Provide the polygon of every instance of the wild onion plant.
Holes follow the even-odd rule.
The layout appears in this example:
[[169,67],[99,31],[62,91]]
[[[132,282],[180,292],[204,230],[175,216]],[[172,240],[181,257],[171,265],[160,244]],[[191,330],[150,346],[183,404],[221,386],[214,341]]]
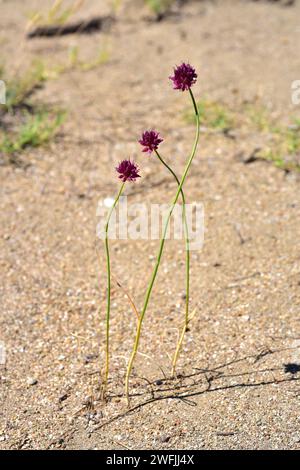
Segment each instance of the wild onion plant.
[[109,373],[110,339],[110,317],[111,295],[111,273],[108,235],[109,229],[109,225],[112,214],[117,205],[122,194],[127,181],[134,181],[141,176],[138,174],[139,170],[138,166],[132,161],[128,160],[122,160],[116,168],[116,170],[119,175],[119,179],[121,179],[122,183],[112,206],[109,212],[105,226],[105,246],[107,270],[107,299],[106,322],[106,332],[105,367],[102,382],[101,397],[105,398]]
[[[184,228],[185,247],[186,257],[186,281],[185,304],[185,314],[184,327],[180,335],[172,363],[171,375],[174,376],[176,371],[176,366],[182,342],[189,323],[189,296],[190,274],[190,262],[188,225],[186,215],[186,200],[182,187],[180,191],[182,202],[182,216]],[[143,132],[139,143],[144,147],[142,152],[146,152],[150,155],[154,151],[160,161],[171,174],[174,178],[178,186],[180,186],[180,181],[173,170],[166,162],[158,151],[158,147],[163,141],[159,133],[153,130]]]
[[[133,350],[128,363],[125,382],[125,393],[129,404],[129,381],[134,361],[138,351],[143,321],[147,310],[151,295],[158,271],[165,243],[165,239],[172,214],[180,194],[182,195],[182,189],[192,162],[195,155],[199,139],[200,129],[200,124],[198,111],[194,96],[191,87],[195,84],[197,77],[195,70],[191,65],[184,63],[174,69],[174,75],[169,77],[173,82],[174,89],[184,91],[189,91],[195,113],[196,125],[196,134],[192,150],[185,167],[183,175],[180,181],[175,195],[165,221],[156,262],[146,293],[143,307],[138,321]],[[186,328],[189,318],[186,318],[183,333],[180,337],[173,361],[173,369],[175,370],[177,358],[180,350]],[[156,141],[154,147],[161,143]],[[147,144],[145,148],[147,152]]]

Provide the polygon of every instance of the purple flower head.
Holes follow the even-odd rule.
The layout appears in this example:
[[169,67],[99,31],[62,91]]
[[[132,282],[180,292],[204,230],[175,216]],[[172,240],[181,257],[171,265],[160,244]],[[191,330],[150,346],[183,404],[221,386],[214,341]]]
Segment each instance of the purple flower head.
[[148,152],[149,154],[151,153],[155,150],[157,150],[160,143],[164,141],[163,140],[162,137],[161,139],[159,133],[153,130],[149,130],[151,131],[145,131],[142,135],[141,139],[138,141],[144,148],[143,147],[143,152]]
[[183,63],[175,68],[174,69],[174,76],[170,76],[169,78],[173,81],[173,88],[176,89],[184,91],[190,89],[193,84],[196,83],[197,77],[195,70],[190,64]]
[[134,181],[141,176],[138,174],[139,170],[138,166],[132,161],[128,160],[122,160],[116,168],[117,173],[119,173],[119,177],[123,182],[130,181]]

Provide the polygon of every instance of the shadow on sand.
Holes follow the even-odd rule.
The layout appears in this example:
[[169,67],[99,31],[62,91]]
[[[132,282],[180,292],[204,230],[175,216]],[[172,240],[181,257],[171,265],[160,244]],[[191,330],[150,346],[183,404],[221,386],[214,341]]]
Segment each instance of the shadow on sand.
[[[212,368],[208,367],[204,368],[195,368],[193,373],[186,375],[180,375],[175,378],[169,378],[165,376],[152,382],[143,377],[135,377],[141,380],[144,380],[147,384],[142,392],[132,394],[131,399],[139,399],[139,402],[125,411],[114,416],[94,429],[96,431],[111,423],[147,406],[153,403],[169,399],[179,400],[191,406],[197,406],[197,403],[191,399],[204,394],[242,388],[255,388],[291,382],[295,383],[300,381],[300,364],[292,363],[286,363],[276,367],[262,368],[256,368],[255,365],[261,361],[264,357],[296,348],[284,348],[274,350],[266,349],[255,355],[251,355],[240,358],[236,358],[228,362]],[[123,397],[123,395],[111,394],[107,400],[112,400],[117,397]],[[239,366],[240,372],[230,371],[231,367]]]

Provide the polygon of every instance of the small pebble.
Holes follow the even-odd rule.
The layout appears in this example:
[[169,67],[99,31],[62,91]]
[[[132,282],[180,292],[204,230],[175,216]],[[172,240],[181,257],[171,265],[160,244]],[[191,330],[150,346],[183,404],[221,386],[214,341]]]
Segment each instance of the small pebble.
[[38,380],[36,378],[30,377],[27,380],[27,385],[30,386],[36,385],[38,382]]
[[108,208],[111,208],[113,206],[115,199],[110,197],[108,197],[104,199],[103,202],[104,206]]
[[68,394],[66,393],[62,395],[59,397],[59,402],[63,402],[64,401],[68,398]]
[[93,360],[97,359],[98,355],[96,354],[87,354],[84,358],[84,363],[87,364],[93,361]]

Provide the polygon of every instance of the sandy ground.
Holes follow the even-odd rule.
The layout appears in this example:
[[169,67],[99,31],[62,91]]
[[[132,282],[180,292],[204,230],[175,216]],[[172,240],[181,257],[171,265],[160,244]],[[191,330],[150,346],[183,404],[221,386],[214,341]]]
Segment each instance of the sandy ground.
[[[111,30],[90,35],[73,35],[60,38],[25,40],[26,15],[40,2],[11,0],[1,2],[1,51],[10,71],[20,70],[36,55],[52,63],[64,62],[70,46],[79,45],[81,57],[92,58],[103,45],[109,49],[109,62],[91,71],[73,70],[45,83],[33,100],[63,106],[69,113],[61,134],[50,146],[24,152],[21,157],[31,164],[26,168],[1,166],[0,233],[1,298],[0,339],[5,345],[8,360],[0,368],[0,449],[284,449],[300,449],[299,381],[300,347],[300,254],[299,247],[300,219],[299,174],[287,173],[263,161],[245,165],[237,155],[252,152],[261,136],[247,133],[230,140],[221,133],[202,132],[200,145],[186,185],[187,200],[203,202],[205,210],[205,241],[203,250],[192,252],[191,308],[198,307],[179,362],[180,378],[170,381],[170,360],[184,311],[184,254],[182,241],[168,243],[144,327],[141,347],[131,383],[131,410],[127,410],[123,392],[125,365],[133,344],[135,320],[123,294],[114,284],[112,319],[112,364],[107,405],[99,402],[100,366],[103,362],[105,299],[105,265],[102,245],[99,241],[101,266],[95,254],[96,209],[99,200],[115,195],[118,186],[114,173],[115,162],[131,155],[139,162],[143,178],[127,188],[129,202],[168,203],[177,189],[174,183],[153,158],[141,154],[136,140],[143,128],[156,127],[166,138],[161,150],[180,175],[194,135],[194,128],[183,120],[183,113],[190,105],[187,95],[174,92],[167,78],[174,64],[187,59],[197,68],[200,78],[194,88],[197,99],[204,95],[236,107],[246,100],[255,100],[287,121],[291,115],[300,115],[300,109],[291,105],[290,86],[299,77],[300,1],[289,7],[275,3],[234,0],[189,2],[176,14],[158,23],[145,20],[146,11],[138,4],[123,5]],[[112,241],[112,271],[141,306],[157,248],[156,241]],[[88,0],[85,15],[106,14],[109,10],[104,1]]]

